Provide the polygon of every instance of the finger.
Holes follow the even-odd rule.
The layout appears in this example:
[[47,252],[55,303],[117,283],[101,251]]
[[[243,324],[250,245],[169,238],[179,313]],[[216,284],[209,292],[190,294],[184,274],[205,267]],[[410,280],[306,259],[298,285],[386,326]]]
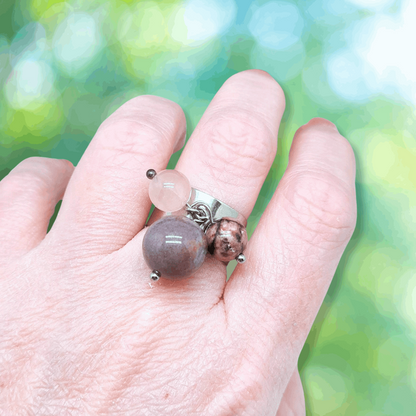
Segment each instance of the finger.
[[56,204],[62,198],[69,180],[73,171],[73,166],[69,161],[36,157],[31,157],[23,161],[12,170],[0,183],[0,228],[1,256],[7,257],[19,255],[28,251],[36,246],[45,237],[51,216],[53,215]]
[[[247,70],[234,75],[227,80],[214,97],[187,143],[175,168],[189,178],[191,185],[211,195],[235,209],[247,218],[251,213],[263,183],[273,162],[276,153],[279,124],[285,107],[284,93],[278,83],[266,72],[258,70]],[[213,265],[208,254],[206,262],[209,266],[207,270],[212,270]],[[222,287],[226,281],[223,274],[217,279]],[[149,221],[149,225],[158,218],[160,213],[156,212]],[[225,274],[225,265],[221,268]]]
[[[165,169],[171,154],[183,145],[186,131],[186,122],[184,114],[179,105],[169,100],[154,96],[140,96],[129,101],[112,114],[100,127],[84,154],[69,184],[66,197],[57,220],[57,229],[68,231],[72,239],[75,233],[80,256],[84,252],[88,255],[109,253],[118,249],[127,243],[145,224],[151,205],[148,195],[148,180],[145,174],[150,167],[159,170]],[[89,246],[85,252],[85,244]]]
[[187,144],[176,167],[190,179],[191,185],[198,188],[231,206],[246,217],[250,215],[262,186],[276,155],[278,130],[285,107],[284,92],[278,83],[266,72],[259,70],[248,70],[236,74],[228,79],[217,93],[204,114]]
[[305,402],[303,389],[301,380],[297,368],[293,373],[291,377],[284,393],[276,416],[305,416],[306,411],[305,406]]
[[335,127],[328,121],[316,117],[296,132],[291,148],[288,168],[250,240],[246,255],[246,264],[237,266],[225,291],[224,298],[230,326],[246,336],[248,340],[266,339],[266,346],[262,344],[262,356],[264,360],[277,349],[279,358],[276,371],[288,370],[286,376],[290,377],[291,367],[297,358],[324,297],[342,254],[354,230],[356,218],[355,177],[355,162],[353,150],[347,140],[339,134]]

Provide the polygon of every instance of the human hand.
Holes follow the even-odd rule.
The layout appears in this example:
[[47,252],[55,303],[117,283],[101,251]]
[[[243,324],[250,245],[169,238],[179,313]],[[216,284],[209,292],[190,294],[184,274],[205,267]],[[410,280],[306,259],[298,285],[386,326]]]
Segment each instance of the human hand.
[[[208,255],[202,267],[190,278],[178,281],[161,279],[150,287],[149,270],[141,256],[144,228],[151,205],[145,172],[149,169],[164,170],[173,151],[179,150],[184,144],[186,125],[184,113],[176,103],[154,96],[141,96],[126,103],[102,124],[75,170],[68,161],[38,158],[25,159],[0,184],[0,413],[7,415],[251,415],[255,416],[298,415],[305,414],[302,388],[297,368],[297,359],[341,257],[355,226],[356,216],[354,155],[350,145],[329,121],[315,118],[296,132],[287,169],[245,250],[246,262],[238,265],[226,284],[226,266]],[[186,146],[176,167],[189,178],[191,185],[205,191],[249,217],[276,153],[278,128],[285,106],[284,92],[272,77],[259,70],[248,70],[229,78],[213,99]],[[45,233],[55,206],[65,192],[61,208],[51,232]]]

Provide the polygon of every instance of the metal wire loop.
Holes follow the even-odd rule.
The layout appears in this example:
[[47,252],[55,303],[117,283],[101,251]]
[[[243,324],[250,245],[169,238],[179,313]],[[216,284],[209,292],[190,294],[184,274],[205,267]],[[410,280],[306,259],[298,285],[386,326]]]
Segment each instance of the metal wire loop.
[[200,202],[196,202],[190,206],[187,202],[186,207],[187,213],[187,217],[195,221],[201,228],[205,232],[210,225],[214,222],[212,216],[211,210],[207,204]]

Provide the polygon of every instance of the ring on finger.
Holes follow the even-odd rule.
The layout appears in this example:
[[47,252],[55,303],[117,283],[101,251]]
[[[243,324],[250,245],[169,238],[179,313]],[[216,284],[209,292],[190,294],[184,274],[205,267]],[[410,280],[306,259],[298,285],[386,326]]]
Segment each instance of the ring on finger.
[[152,179],[149,188],[149,196],[156,209],[166,212],[164,216],[149,227],[143,239],[143,253],[145,261],[151,270],[150,277],[155,281],[161,277],[174,280],[190,277],[203,263],[208,253],[220,261],[227,263],[234,259],[243,264],[245,260],[244,251],[248,241],[246,228],[247,220],[244,216],[231,207],[208,194],[198,189],[191,187],[188,179],[181,173],[175,170],[164,170],[158,173],[150,168],[146,173],[147,178]]

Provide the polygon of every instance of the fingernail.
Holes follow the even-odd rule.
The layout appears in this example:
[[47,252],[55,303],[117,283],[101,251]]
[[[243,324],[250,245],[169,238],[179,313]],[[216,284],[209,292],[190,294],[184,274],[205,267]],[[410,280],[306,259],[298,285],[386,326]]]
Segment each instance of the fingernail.
[[338,130],[335,124],[328,120],[320,117],[316,117],[312,119],[306,124],[309,126],[314,126],[318,127],[323,130],[334,130],[338,133]]

